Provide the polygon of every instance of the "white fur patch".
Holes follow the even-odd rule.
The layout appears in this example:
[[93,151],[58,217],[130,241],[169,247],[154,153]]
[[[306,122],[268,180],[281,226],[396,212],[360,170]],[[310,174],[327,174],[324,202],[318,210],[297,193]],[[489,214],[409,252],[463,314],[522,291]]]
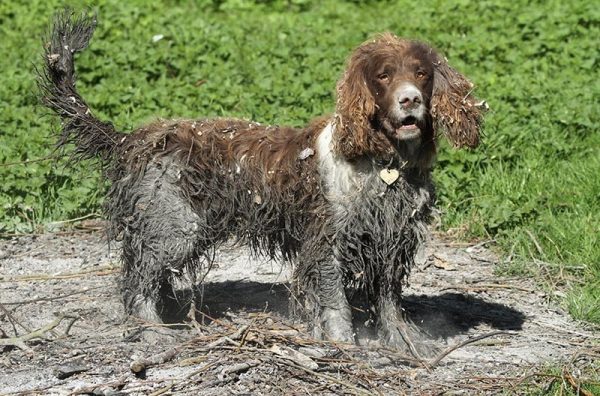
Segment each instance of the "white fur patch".
[[323,182],[326,188],[326,196],[329,201],[341,203],[353,198],[352,196],[363,189],[366,179],[375,171],[372,165],[366,162],[351,163],[334,153],[332,147],[332,140],[335,126],[330,121],[320,133],[317,140],[317,150],[319,162],[319,170]]

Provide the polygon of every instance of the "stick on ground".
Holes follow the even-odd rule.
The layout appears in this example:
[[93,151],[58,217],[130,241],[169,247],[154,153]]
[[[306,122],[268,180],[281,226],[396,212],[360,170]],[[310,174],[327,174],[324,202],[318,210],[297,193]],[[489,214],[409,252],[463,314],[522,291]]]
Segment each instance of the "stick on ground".
[[3,339],[0,339],[0,346],[15,346],[19,348],[28,352],[33,352],[33,350],[26,345],[24,342],[39,338],[45,339],[44,334],[52,330],[58,326],[64,318],[70,318],[75,320],[79,317],[68,315],[61,315],[55,319],[55,320],[39,329],[31,332],[22,336]]

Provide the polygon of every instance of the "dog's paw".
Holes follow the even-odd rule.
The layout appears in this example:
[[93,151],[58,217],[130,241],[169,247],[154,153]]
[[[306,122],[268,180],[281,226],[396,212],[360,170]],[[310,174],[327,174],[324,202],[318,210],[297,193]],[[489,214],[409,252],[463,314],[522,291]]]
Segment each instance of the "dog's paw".
[[435,357],[440,351],[429,336],[412,323],[406,320],[404,321],[393,321],[396,323],[389,323],[379,331],[381,340],[388,346],[401,352],[419,359],[426,359]]
[[340,309],[324,308],[320,316],[320,325],[315,327],[313,334],[317,339],[326,339],[334,341],[343,342],[354,343],[354,334],[351,315],[349,309]]

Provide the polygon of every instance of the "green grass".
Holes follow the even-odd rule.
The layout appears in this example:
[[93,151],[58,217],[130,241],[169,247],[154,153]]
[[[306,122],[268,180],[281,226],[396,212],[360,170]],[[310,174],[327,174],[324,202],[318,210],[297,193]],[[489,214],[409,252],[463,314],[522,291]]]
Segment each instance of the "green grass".
[[504,394],[510,395],[547,396],[567,396],[596,395],[600,394],[600,382],[598,382],[598,375],[600,368],[599,362],[593,362],[582,367],[582,364],[576,365],[566,365],[562,367],[550,366],[543,367],[541,371],[537,371],[519,381],[513,381],[513,384],[504,391]]
[[[156,117],[240,116],[267,123],[303,125],[313,117],[333,110],[333,89],[351,49],[374,33],[385,30],[430,42],[447,56],[451,64],[469,76],[478,85],[477,94],[489,102],[483,146],[475,151],[456,151],[442,145],[435,175],[444,227],[461,229],[465,238],[495,238],[504,255],[512,257],[512,263],[498,268],[502,272],[536,276],[550,291],[558,287],[568,291],[563,303],[575,317],[600,324],[600,160],[598,50],[600,31],[600,8],[589,1],[468,1],[399,2],[209,1],[124,2],[109,0],[96,2],[100,25],[89,49],[78,58],[79,88],[94,111],[124,131]],[[53,221],[74,218],[98,211],[106,187],[90,164],[71,169],[55,157],[43,160],[53,152],[51,132],[57,128],[56,121],[36,105],[33,64],[40,64],[41,36],[54,11],[64,4],[56,0],[4,1],[0,3],[1,56],[0,63],[0,233],[40,231]],[[157,34],[165,36],[158,42],[151,40]],[[84,3],[70,3],[79,9]]]

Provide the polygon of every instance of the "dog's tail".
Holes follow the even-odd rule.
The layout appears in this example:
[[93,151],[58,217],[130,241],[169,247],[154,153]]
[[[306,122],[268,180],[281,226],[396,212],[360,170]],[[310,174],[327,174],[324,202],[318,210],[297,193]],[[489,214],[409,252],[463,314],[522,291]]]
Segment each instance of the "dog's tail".
[[111,123],[101,121],[93,115],[85,102],[76,90],[75,81],[74,57],[76,53],[85,49],[88,45],[96,26],[96,18],[83,15],[77,16],[69,9],[56,14],[53,25],[45,43],[43,69],[37,70],[38,76],[38,86],[41,93],[41,102],[59,116],[62,122],[62,129],[58,143],[58,148],[62,148],[69,143],[74,143],[75,149],[72,158],[78,160],[83,159],[98,158],[105,164],[109,162],[122,136],[115,129]]

